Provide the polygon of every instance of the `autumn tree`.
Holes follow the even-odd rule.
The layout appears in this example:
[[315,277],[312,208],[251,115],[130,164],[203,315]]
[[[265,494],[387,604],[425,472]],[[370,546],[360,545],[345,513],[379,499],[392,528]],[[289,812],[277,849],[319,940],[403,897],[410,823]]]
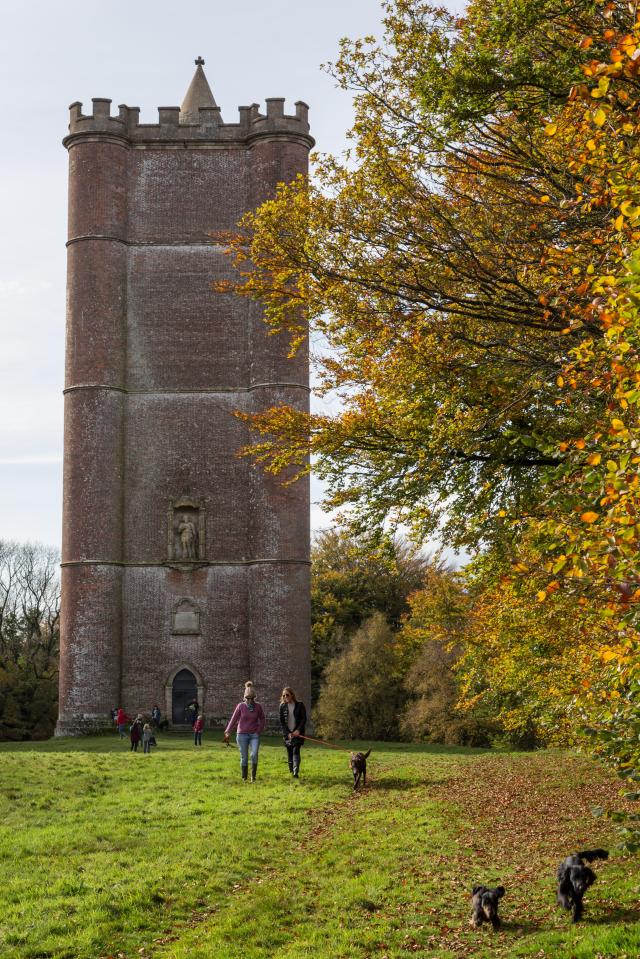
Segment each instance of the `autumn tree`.
[[557,161],[544,130],[563,106],[591,54],[575,40],[585,26],[604,19],[602,5],[584,2],[507,5],[499,0],[476,0],[462,20],[425,4],[400,0],[386,5],[384,43],[345,41],[333,71],[340,85],[355,92],[356,119],[348,158],[320,157],[312,186],[299,179],[243,221],[243,231],[230,242],[240,273],[234,292],[260,300],[273,330],[289,330],[295,350],[302,312],[329,348],[317,360],[321,394],[337,395],[343,404],[337,415],[305,414],[285,406],[269,410],[251,419],[262,439],[251,451],[268,470],[307,469],[310,453],[328,486],[330,505],[350,505],[364,528],[403,518],[424,536],[440,525],[456,545],[491,541],[499,509],[523,510],[537,503],[542,472],[562,459],[557,443],[580,430],[598,396],[572,407],[555,405],[555,382],[574,349],[597,330],[597,321],[586,314],[574,325],[557,306],[545,256],[553,245],[584,244],[606,225],[600,209],[565,203],[577,193],[576,173]]
[[333,529],[318,533],[312,547],[311,609],[312,613],[312,686],[313,702],[317,699],[325,670],[330,661],[341,653],[364,621],[377,612],[382,614],[392,629],[398,629],[403,613],[408,610],[407,597],[421,587],[429,570],[436,567],[424,552],[401,538],[388,536],[375,540],[369,537],[356,537],[344,530]]
[[410,651],[408,668],[402,680],[408,700],[400,718],[400,730],[403,737],[413,741],[425,741],[449,744],[490,745],[491,737],[500,731],[500,727],[483,704],[477,709],[459,708],[461,690],[457,667],[463,652],[470,625],[471,602],[464,575],[447,569],[428,570],[423,586],[409,597],[409,610],[404,619],[399,639],[404,648]]
[[[557,719],[570,736],[585,723],[593,729],[595,747],[626,776],[640,779],[640,754],[636,739],[640,593],[638,497],[640,222],[638,183],[640,29],[635,5],[610,0],[472,0],[462,19],[412,0],[387,2],[384,41],[345,41],[333,71],[340,85],[355,92],[355,119],[347,158],[320,157],[311,186],[299,179],[245,220],[230,246],[239,270],[235,293],[260,300],[273,331],[288,331],[295,349],[307,319],[328,347],[318,359],[319,392],[342,401],[338,413],[307,415],[286,407],[266,410],[251,419],[258,439],[249,452],[268,470],[307,469],[311,454],[328,486],[331,506],[346,506],[364,529],[403,519],[422,537],[438,529],[447,542],[482,550],[487,558],[475,585],[476,653],[468,662],[468,695],[488,697],[494,653],[507,671],[499,680],[504,721],[532,724],[542,735]],[[550,670],[557,676],[554,697],[543,688]]]
[[407,697],[402,682],[406,667],[406,651],[382,615],[377,612],[362,624],[341,654],[331,661],[325,670],[324,681],[314,716],[318,730],[322,736],[339,738],[391,740],[399,738],[398,719]]

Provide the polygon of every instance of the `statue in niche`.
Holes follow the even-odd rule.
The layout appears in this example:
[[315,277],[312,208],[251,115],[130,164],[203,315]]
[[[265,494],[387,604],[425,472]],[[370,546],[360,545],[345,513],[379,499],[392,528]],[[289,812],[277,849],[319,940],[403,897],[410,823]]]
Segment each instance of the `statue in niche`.
[[167,555],[169,562],[190,563],[205,561],[205,510],[199,503],[191,499],[183,498],[173,503],[168,512],[168,532]]
[[197,535],[196,526],[187,513],[182,515],[182,519],[178,527],[180,542],[181,559],[192,560],[196,558],[196,541]]

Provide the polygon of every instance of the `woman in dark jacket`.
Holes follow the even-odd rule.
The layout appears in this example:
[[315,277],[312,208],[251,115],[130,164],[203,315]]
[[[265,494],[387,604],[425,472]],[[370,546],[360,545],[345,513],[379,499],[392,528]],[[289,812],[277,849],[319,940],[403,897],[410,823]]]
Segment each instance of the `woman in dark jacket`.
[[304,740],[306,721],[306,709],[303,703],[297,700],[294,690],[290,686],[286,686],[282,692],[279,713],[279,719],[287,752],[289,769],[294,778],[298,778],[300,766],[300,750]]

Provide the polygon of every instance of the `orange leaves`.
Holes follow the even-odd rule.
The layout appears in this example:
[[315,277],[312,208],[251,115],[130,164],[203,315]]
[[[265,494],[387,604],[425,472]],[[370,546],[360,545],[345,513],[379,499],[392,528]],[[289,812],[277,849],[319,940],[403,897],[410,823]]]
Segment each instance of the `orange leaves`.
[[586,511],[581,514],[581,519],[584,523],[591,524],[595,522],[599,518],[599,514],[594,511]]

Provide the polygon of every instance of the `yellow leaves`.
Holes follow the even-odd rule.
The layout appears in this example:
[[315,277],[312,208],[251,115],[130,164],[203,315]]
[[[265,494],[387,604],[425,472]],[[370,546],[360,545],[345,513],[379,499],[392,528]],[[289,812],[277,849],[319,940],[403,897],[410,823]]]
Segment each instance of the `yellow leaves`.
[[561,389],[564,385],[564,379],[560,374],[556,379],[556,385]]
[[581,514],[581,519],[584,523],[591,524],[595,522],[599,518],[599,514],[594,511],[586,511]]
[[591,92],[591,97],[595,99],[601,98],[606,95],[609,87],[610,82],[608,78],[604,77],[599,80],[598,87],[593,89]]
[[602,127],[606,120],[606,114],[602,108],[599,108],[593,116],[593,121],[598,127]]
[[596,466],[600,464],[602,457],[600,453],[591,453],[587,459],[587,463],[592,466]]
[[546,591],[542,590],[536,593],[536,598],[539,603],[543,602],[547,599],[547,595]]
[[545,134],[550,137],[556,134],[558,128],[557,123],[548,123],[544,129]]
[[611,424],[610,433],[617,433],[621,432],[625,430],[625,424],[619,418],[615,418],[611,420]]
[[600,657],[603,662],[608,663],[618,658],[618,654],[608,647],[605,647],[600,653]]
[[618,230],[622,230],[624,226],[625,220],[623,215],[621,214],[615,219],[614,224],[616,229]]

